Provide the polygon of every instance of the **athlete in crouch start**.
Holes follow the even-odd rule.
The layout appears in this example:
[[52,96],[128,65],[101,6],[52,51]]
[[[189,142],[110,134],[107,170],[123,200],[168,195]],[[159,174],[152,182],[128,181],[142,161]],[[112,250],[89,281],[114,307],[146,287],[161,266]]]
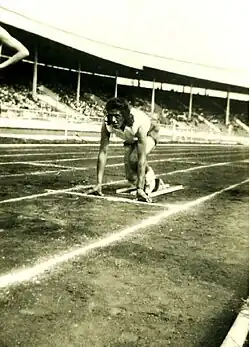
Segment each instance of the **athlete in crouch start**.
[[137,191],[137,199],[141,201],[148,202],[152,201],[150,197],[151,192],[155,191],[161,188],[163,184],[162,180],[156,178],[153,169],[148,165],[147,156],[155,147],[159,139],[159,133],[160,127],[157,121],[153,120],[143,112],[130,107],[125,98],[112,98],[107,103],[105,109],[105,117],[102,126],[101,132],[100,147],[97,162],[97,183],[92,192],[93,194],[102,195],[102,184],[107,157],[107,152],[111,133],[113,133],[124,141],[124,159],[126,179],[136,187]]

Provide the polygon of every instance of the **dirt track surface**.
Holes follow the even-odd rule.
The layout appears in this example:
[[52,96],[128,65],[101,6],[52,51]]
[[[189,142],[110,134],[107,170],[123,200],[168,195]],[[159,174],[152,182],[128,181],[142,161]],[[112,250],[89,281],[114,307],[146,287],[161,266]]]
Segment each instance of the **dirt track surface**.
[[[243,147],[207,146],[184,146],[159,146],[150,157],[154,171],[170,184],[184,184],[184,190],[154,199],[156,203],[166,204],[166,209],[158,206],[116,202],[61,193],[27,199],[31,194],[42,194],[52,189],[66,189],[95,183],[95,171],[97,147],[45,147],[0,149],[1,190],[0,195],[0,307],[0,346],[49,347],[107,346],[116,347],[131,346],[218,347],[222,342],[248,292],[248,182],[243,183],[223,192],[226,187],[240,183],[248,179],[248,149]],[[111,147],[105,175],[105,182],[123,180],[122,147]],[[113,242],[106,242],[109,236],[118,234],[131,226],[133,233]],[[115,187],[121,185],[115,183],[103,189],[106,196],[114,196]],[[91,250],[86,248],[104,240],[106,244]],[[221,193],[203,202],[199,199],[219,191]],[[196,200],[198,204],[186,209],[182,207]],[[20,197],[27,197],[21,201],[6,201]],[[167,213],[174,208],[179,208],[178,213]],[[155,218],[153,223],[145,224]]]

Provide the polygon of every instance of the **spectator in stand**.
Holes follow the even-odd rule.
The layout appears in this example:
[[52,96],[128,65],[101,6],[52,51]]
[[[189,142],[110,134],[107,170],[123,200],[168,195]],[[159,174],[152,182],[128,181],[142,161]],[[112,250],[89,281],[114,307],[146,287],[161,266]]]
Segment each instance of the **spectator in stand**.
[[231,123],[229,123],[228,128],[228,134],[231,135],[233,134],[233,124]]
[[4,84],[2,84],[0,90],[0,100],[1,110],[7,112],[8,110],[10,111],[14,109],[17,110],[41,110],[41,109],[49,111],[50,107],[46,104],[38,100],[33,100],[29,88],[24,86],[18,85],[18,84],[11,86]]
[[29,55],[29,52],[25,46],[16,39],[9,34],[4,28],[0,26],[0,55],[1,57],[2,47],[4,45],[6,45],[16,50],[18,52],[9,58],[5,61],[1,63],[0,64],[0,69],[2,69],[17,62],[21,60]]

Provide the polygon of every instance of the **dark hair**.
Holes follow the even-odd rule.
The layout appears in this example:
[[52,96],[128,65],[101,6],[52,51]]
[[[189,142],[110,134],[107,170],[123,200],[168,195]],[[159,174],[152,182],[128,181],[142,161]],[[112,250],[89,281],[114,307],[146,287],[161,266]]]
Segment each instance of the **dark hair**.
[[108,101],[105,107],[105,108],[107,112],[108,113],[112,111],[117,110],[121,111],[122,114],[124,118],[125,125],[130,126],[132,126],[134,121],[134,117],[133,116],[130,112],[130,107],[128,102],[125,98],[119,97],[121,98],[115,98],[115,97],[108,100]]
[[116,97],[109,99],[106,105],[106,109],[108,113],[110,111],[113,110],[129,110],[129,105],[126,99],[125,98],[121,98]]

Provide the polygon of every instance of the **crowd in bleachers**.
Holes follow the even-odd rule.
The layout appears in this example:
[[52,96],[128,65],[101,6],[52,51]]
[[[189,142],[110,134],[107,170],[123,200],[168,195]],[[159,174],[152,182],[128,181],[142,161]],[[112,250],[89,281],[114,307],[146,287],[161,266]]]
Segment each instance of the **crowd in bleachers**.
[[[232,120],[228,127],[223,126],[225,118],[225,112],[222,104],[225,100],[220,100],[216,101],[212,98],[203,96],[194,96],[192,118],[190,121],[188,118],[188,94],[173,92],[165,92],[157,90],[156,94],[155,113],[162,124],[184,129],[198,129],[202,127],[206,127],[208,123],[204,123],[203,118],[207,120],[218,127],[218,131],[224,131],[232,133],[237,130],[239,126]],[[92,92],[89,90],[86,92],[81,91],[79,101],[76,100],[76,90],[71,86],[67,87],[61,84],[48,84],[45,86],[56,94],[59,102],[66,105],[79,113],[79,121],[85,118],[98,118],[102,117],[105,103],[111,95],[105,94],[100,90]],[[2,84],[0,90],[0,100],[1,112],[13,109],[31,111],[41,111],[48,116],[55,111],[55,109],[39,99],[35,100],[32,97],[31,87],[16,84],[12,85]],[[132,87],[124,87],[119,86],[119,95],[126,97],[132,106],[140,109],[149,114],[151,113],[151,99],[150,90],[145,89],[140,91],[137,97]],[[239,113],[238,116],[243,122],[247,116],[243,113]]]
[[[13,85],[2,84],[0,90],[0,108],[1,112],[8,112],[9,117],[10,116],[15,114],[20,116],[22,110],[27,112],[30,111],[30,114],[40,111],[44,112],[48,117],[51,112],[55,112],[56,110],[48,104],[42,101],[38,97],[35,101],[32,96],[31,88],[17,84]],[[91,94],[85,94],[84,98],[80,98],[78,104],[76,101],[76,94],[71,90],[60,85],[55,87],[48,85],[53,91],[58,93],[58,100],[63,103],[67,105],[79,113],[79,118],[83,118],[80,116],[89,117],[94,117],[102,115],[103,110],[103,106],[99,105],[97,101],[95,100],[95,96]],[[39,94],[39,87],[38,92]]]
[[73,110],[79,112],[79,120],[85,118],[98,117],[102,117],[103,113],[104,106],[104,102],[102,100],[92,93],[80,93],[79,101],[77,100],[76,91],[74,91],[72,87],[67,87],[60,84],[55,85],[49,84],[45,84],[46,88],[54,93],[57,97],[58,102],[63,104],[69,107]]
[[86,117],[95,117],[102,116],[103,112],[103,107],[96,99],[94,94],[88,93],[81,94],[78,101],[77,100],[76,91],[71,90],[67,90],[61,86],[59,86],[61,87],[55,90],[55,87],[54,90],[58,93],[59,97],[59,100]]
[[2,84],[0,90],[0,105],[1,113],[4,112],[10,116],[14,115],[21,116],[25,111],[26,115],[30,110],[31,115],[33,111],[38,111],[49,112],[53,109],[47,104],[39,100],[35,100],[32,98],[32,94],[30,89],[23,85],[16,84],[12,85]]
[[10,108],[37,109],[40,105],[35,102],[32,98],[31,94],[25,86],[17,85],[10,86],[6,85],[1,85],[0,92],[0,98],[2,106],[4,106]]

